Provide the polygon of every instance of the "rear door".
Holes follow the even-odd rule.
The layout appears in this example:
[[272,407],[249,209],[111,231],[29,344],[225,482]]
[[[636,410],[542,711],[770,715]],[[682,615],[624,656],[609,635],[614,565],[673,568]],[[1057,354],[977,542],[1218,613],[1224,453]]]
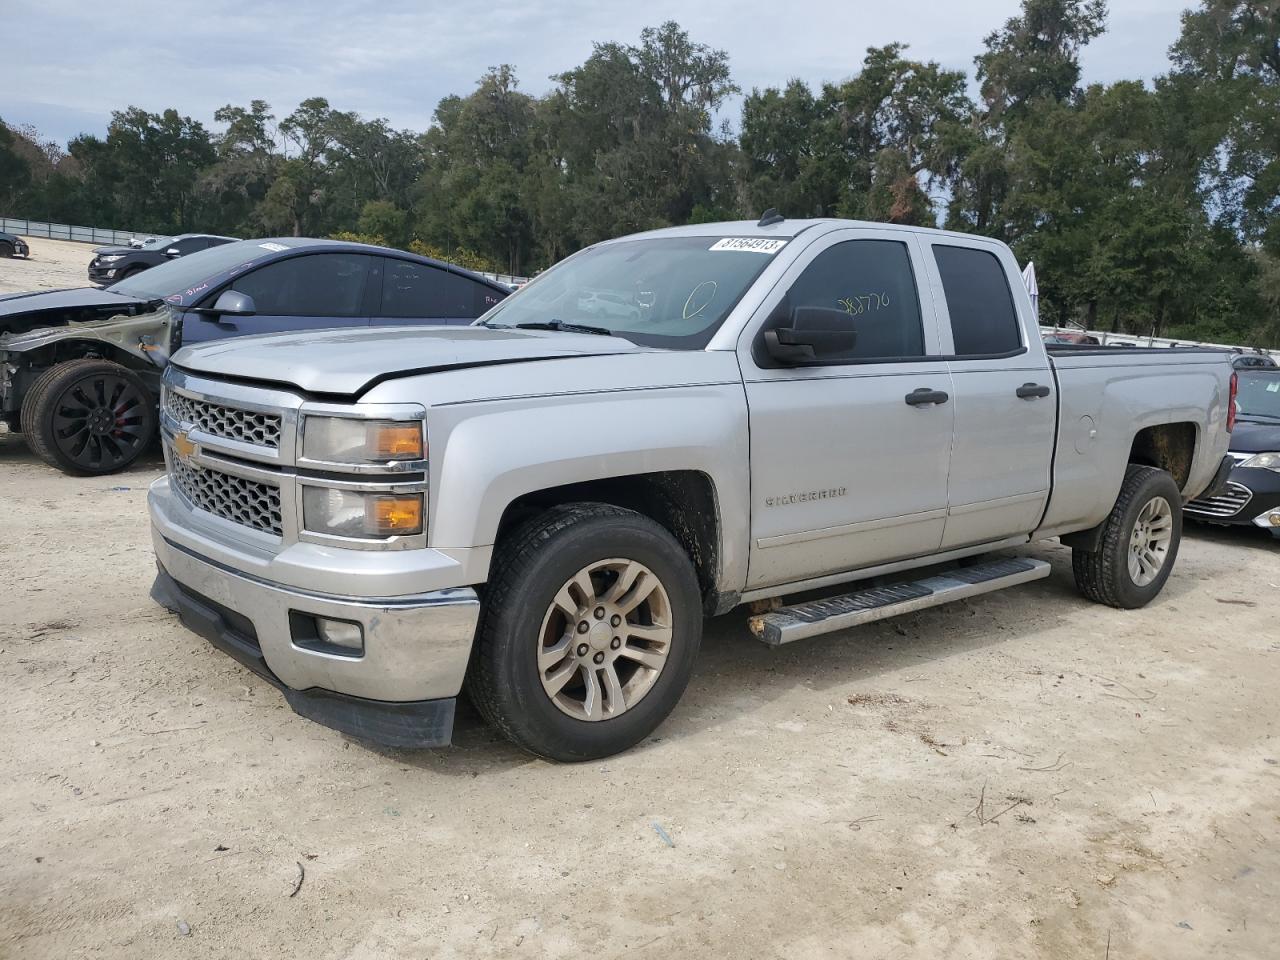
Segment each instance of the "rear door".
[[253,297],[257,313],[251,316],[213,316],[187,313],[183,322],[183,343],[187,344],[229,337],[262,333],[363,326],[369,324],[369,315],[364,306],[370,272],[368,255],[342,252],[309,254],[272,261],[237,278],[229,287]]
[[434,324],[469,324],[502,298],[502,294],[467,277],[417,261],[378,256],[375,260],[375,286],[380,290],[372,311],[372,324],[379,325],[419,322]]
[[954,431],[948,487],[949,510],[941,549],[952,549],[1028,533],[1037,527],[1049,493],[1057,405],[1054,383],[1040,337],[1027,335],[1037,328],[1025,290],[1010,285],[1010,276],[1017,277],[1017,265],[1007,248],[977,239],[949,237],[935,239],[921,235],[942,321],[941,329],[954,391]]
[[[930,298],[920,296],[916,279],[925,275],[919,246],[909,232],[868,228],[836,231],[814,242],[796,261],[759,309],[738,347],[749,408],[751,480],[751,549],[748,588],[785,584],[934,552],[941,541],[945,524],[953,407],[947,400],[952,387]],[[803,367],[776,367],[760,349],[762,329],[798,306],[843,310],[857,339],[852,349]],[[917,390],[937,393],[941,401],[924,404],[907,399]]]

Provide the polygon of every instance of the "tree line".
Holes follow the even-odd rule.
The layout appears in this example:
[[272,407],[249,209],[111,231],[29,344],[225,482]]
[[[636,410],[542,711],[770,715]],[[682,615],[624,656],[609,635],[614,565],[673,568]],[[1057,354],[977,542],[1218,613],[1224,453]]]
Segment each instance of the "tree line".
[[217,109],[214,131],[173,109],[154,114],[134,106],[114,113],[105,136],[81,135],[62,148],[28,127],[0,124],[0,211],[25,217],[171,233],[193,230],[241,235],[358,235],[418,249],[477,268],[528,275],[599,239],[666,225],[756,216],[771,206],[792,217],[831,216],[946,227],[999,237],[1038,267],[1044,320],[1135,333],[1280,346],[1280,10],[1275,0],[1203,0],[1181,14],[1181,31],[1162,75],[1107,84],[1084,84],[1079,54],[1106,30],[1106,0],[1024,0],[1019,13],[985,37],[972,74],[915,59],[902,42],[868,49],[848,78],[812,87],[800,80],[744,93],[737,127],[723,117],[739,94],[726,52],[695,41],[674,21],[642,31],[638,43],[600,42],[585,62],[552,78],[552,89],[540,97],[521,92],[512,66],[491,67],[468,94],[444,97],[425,133],[398,129],[311,97],[280,118],[264,100]]

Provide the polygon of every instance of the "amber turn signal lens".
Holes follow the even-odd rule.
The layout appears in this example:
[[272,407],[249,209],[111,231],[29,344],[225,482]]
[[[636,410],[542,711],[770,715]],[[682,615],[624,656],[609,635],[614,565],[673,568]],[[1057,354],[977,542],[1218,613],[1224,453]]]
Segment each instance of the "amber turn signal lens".
[[367,501],[366,530],[368,534],[376,536],[409,535],[421,533],[423,528],[423,498],[421,494],[370,497]]
[[410,459],[424,459],[422,428],[419,421],[401,423],[397,422],[369,425],[369,444],[372,456],[377,459],[401,460]]

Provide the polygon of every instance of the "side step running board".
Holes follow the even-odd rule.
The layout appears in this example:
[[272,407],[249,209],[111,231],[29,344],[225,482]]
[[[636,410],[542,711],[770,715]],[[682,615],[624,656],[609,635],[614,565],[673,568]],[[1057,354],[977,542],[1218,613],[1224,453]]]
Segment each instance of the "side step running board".
[[990,561],[913,581],[873,588],[839,596],[799,603],[751,618],[749,624],[752,633],[766,644],[774,646],[863,624],[1048,577],[1052,569],[1047,561],[1027,558],[1010,558]]

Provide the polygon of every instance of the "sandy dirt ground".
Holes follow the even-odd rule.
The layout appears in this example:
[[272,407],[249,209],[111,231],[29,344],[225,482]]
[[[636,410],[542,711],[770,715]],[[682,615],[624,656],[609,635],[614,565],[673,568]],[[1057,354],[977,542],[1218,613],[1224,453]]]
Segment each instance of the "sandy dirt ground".
[[0,294],[88,285],[87,268],[97,245],[23,236],[31,247],[31,256],[27,258],[0,259]]
[[[692,685],[672,718],[638,749],[604,762],[558,767],[521,755],[464,711],[452,749],[420,753],[373,749],[294,716],[273,689],[186,631],[146,596],[153,574],[145,507],[145,487],[162,469],[155,455],[124,475],[82,480],[55,473],[12,440],[0,442],[0,681],[0,958],[486,958],[654,957],[815,958],[1275,958],[1280,940],[1280,627],[1280,546],[1258,531],[1192,530],[1165,594],[1147,610],[1126,613],[1088,604],[1073,591],[1067,550],[1049,543],[1021,551],[1053,562],[1049,581],[773,651],[748,638],[741,613],[711,623]],[[0,284],[17,289],[79,282],[54,277],[49,242],[36,241],[32,264],[0,262]]]
[[672,718],[638,749],[604,762],[560,767],[525,757],[464,713],[453,748],[429,753],[376,750],[293,716],[274,690],[182,628],[146,597],[152,574],[144,490],[161,469],[156,458],[121,476],[77,480],[47,469],[15,442],[0,443],[0,575],[7,607],[0,629],[0,730],[0,957],[322,957],[808,957],[1108,957],[1127,958],[1274,958],[1280,888],[1280,629],[1280,546],[1260,532],[1193,531],[1163,597],[1145,611],[1125,613],[1089,604],[1073,592],[1066,549],[1047,544],[1024,551],[1053,561],[1051,580],[774,652],[747,637],[739,613],[711,623],[693,684]]

